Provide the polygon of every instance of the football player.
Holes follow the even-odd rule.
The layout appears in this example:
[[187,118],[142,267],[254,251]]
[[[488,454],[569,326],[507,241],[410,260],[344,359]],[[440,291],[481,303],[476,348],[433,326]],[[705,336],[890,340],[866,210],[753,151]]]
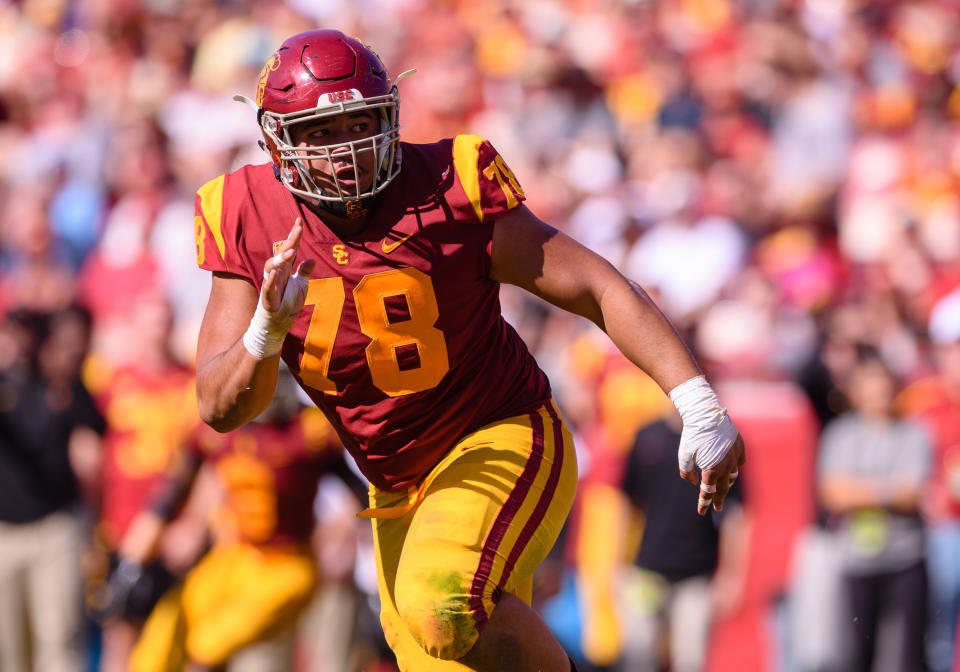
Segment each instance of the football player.
[[632,362],[645,370],[674,401],[685,421],[679,460],[682,477],[700,485],[699,512],[719,507],[745,456],[742,440],[682,340],[647,295],[604,260],[537,218],[525,205],[521,184],[489,141],[467,134],[419,145],[399,141],[398,84],[369,47],[335,30],[318,30],[287,38],[262,69],[253,103],[271,161],[215,178],[197,190],[195,226],[197,262],[214,277],[199,337],[197,386],[200,414],[213,428],[228,432],[258,414],[270,401],[281,356],[314,402],[326,414],[371,485],[370,501],[381,597],[381,623],[402,670],[568,670],[573,665],[529,602],[532,574],[557,538],[573,499],[577,473],[571,436],[553,400],[548,380],[512,327],[500,316],[499,283],[511,283],[599,325]]
[[[210,480],[199,479],[199,489],[208,496],[193,494],[202,464],[208,464],[215,475],[214,499],[223,500],[214,517],[216,543],[185,576],[183,583],[167,591],[150,613],[124,667],[131,672],[163,672],[180,669],[190,660],[190,669],[221,669],[254,659],[272,662],[272,669],[293,669],[295,622],[317,587],[316,562],[310,547],[314,525],[313,504],[319,480],[325,474],[337,475],[359,499],[364,495],[364,485],[347,466],[339,441],[322,415],[314,408],[302,412],[293,381],[284,371],[272,404],[254,421],[224,435],[202,425],[189,444],[188,455],[158,497],[136,515],[121,543],[118,568],[111,574],[107,585],[109,601],[100,614],[103,619],[126,610],[150,587],[145,568],[158,551],[164,531],[188,497],[210,501]],[[191,514],[195,517],[210,516],[203,503]]]
[[[103,622],[101,672],[127,672],[126,661],[145,618],[163,592],[174,580],[168,568],[173,558],[161,556],[134,575],[128,567],[121,566],[118,551],[138,511],[164,487],[166,474],[183,459],[185,445],[198,426],[202,426],[193,397],[193,370],[172,358],[168,345],[173,310],[168,299],[159,293],[147,291],[139,295],[118,333],[123,336],[125,349],[122,358],[111,351],[110,357],[97,360],[98,369],[103,375],[96,376],[91,388],[107,422],[107,431],[102,442],[102,465],[99,471],[99,519],[95,532],[96,555],[107,554],[109,559],[97,558],[119,577],[125,577],[136,586],[120,609]],[[90,610],[95,617],[104,609],[103,600],[109,598],[98,576],[90,582]]]

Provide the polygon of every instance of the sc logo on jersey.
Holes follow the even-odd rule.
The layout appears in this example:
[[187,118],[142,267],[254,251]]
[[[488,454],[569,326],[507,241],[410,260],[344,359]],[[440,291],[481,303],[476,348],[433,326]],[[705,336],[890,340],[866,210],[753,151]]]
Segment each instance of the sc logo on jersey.
[[341,265],[347,265],[349,261],[349,254],[344,244],[336,244],[332,246],[332,255],[336,262]]

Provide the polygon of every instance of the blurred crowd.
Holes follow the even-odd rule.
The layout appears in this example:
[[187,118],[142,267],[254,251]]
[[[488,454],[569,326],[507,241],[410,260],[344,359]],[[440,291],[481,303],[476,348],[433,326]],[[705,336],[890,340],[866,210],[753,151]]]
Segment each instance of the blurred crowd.
[[[195,267],[194,190],[218,174],[265,160],[253,112],[230,98],[253,93],[257,73],[283,38],[316,27],[337,28],[370,44],[394,75],[417,68],[400,86],[402,139],[417,143],[466,132],[488,137],[517,175],[534,213],[598,252],[652,294],[695,351],[748,444],[741,490],[720,515],[688,520],[676,512],[695,508],[697,490],[677,478],[670,453],[677,425],[665,396],[584,322],[509,287],[502,290],[504,311],[546,370],[578,440],[582,485],[566,533],[538,577],[535,604],[584,670],[960,670],[955,646],[960,595],[960,121],[960,2],[943,0],[0,0],[0,359],[0,672],[105,669],[132,649],[143,615],[97,624],[91,606],[132,522],[191,444],[198,424],[190,369],[211,279]],[[315,508],[316,594],[294,639],[298,671],[392,670],[378,633],[363,522],[347,523],[356,504],[342,485],[321,480]],[[170,583],[184,576],[208,547],[209,506],[196,524],[170,525],[162,553]]]

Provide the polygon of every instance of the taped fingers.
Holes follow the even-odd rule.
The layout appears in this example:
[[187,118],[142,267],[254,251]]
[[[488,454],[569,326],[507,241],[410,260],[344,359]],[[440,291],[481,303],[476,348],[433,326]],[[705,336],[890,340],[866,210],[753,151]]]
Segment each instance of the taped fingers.
[[698,501],[698,511],[702,514],[706,512],[713,500],[714,495],[717,491],[717,485],[703,482],[700,485],[700,489]]
[[716,511],[722,511],[726,497],[736,481],[736,479],[739,474],[738,469],[733,472],[717,478],[710,479],[715,480],[717,485],[716,491],[712,499],[713,506]]
[[729,474],[728,474],[725,481],[725,485],[715,498],[714,503],[716,510],[719,511],[722,509],[726,496],[735,483],[739,475],[739,469],[736,469]]
[[293,255],[288,255],[285,259],[286,252],[280,252],[269,258],[264,265],[263,276],[265,281],[269,279],[271,272],[275,271],[279,272],[282,267]]

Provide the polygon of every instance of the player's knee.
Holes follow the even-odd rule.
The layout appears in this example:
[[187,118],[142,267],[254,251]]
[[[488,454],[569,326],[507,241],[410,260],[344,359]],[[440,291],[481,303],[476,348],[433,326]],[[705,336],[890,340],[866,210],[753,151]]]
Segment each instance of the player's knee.
[[462,574],[433,570],[414,580],[406,581],[401,589],[399,583],[395,594],[397,610],[406,628],[418,644],[432,657],[448,660],[462,658],[472,647],[479,636],[470,598],[469,589]]

